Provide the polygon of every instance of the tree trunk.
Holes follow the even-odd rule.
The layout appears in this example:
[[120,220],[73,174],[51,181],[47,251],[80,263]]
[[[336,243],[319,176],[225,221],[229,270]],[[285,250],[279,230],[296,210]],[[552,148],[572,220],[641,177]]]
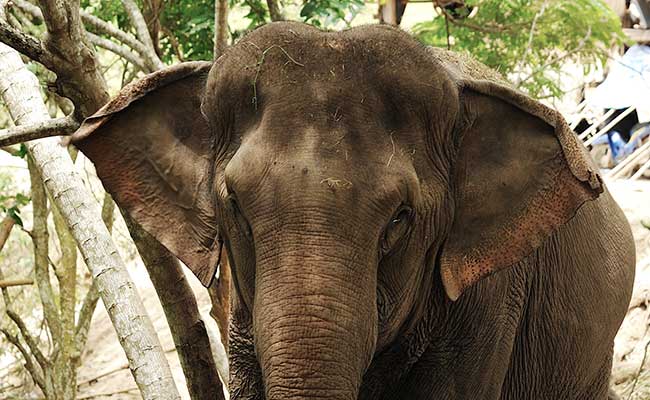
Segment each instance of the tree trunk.
[[[130,364],[132,373],[144,399],[176,399],[180,398],[172,377],[170,369],[150,320],[135,288],[101,218],[100,210],[93,201],[76,172],[68,154],[56,138],[48,138],[28,143],[27,147],[36,164],[55,203],[61,212],[89,267]],[[25,67],[18,53],[0,43],[0,92],[16,124],[37,123],[50,118],[41,98],[37,79]]]
[[215,0],[215,25],[214,48],[214,52],[213,59],[215,60],[223,54],[228,44],[227,42],[228,38],[228,0]]
[[126,212],[122,212],[123,216],[150,277],[160,300],[175,344],[181,365],[187,380],[189,393],[193,400],[215,400],[224,399],[223,391],[220,384],[205,325],[198,311],[198,306],[193,292],[186,279],[178,260],[170,253],[154,238],[143,230]]
[[284,17],[279,7],[279,5],[277,0],[267,0],[267,4],[269,11],[270,16],[272,21],[280,21],[284,20]]

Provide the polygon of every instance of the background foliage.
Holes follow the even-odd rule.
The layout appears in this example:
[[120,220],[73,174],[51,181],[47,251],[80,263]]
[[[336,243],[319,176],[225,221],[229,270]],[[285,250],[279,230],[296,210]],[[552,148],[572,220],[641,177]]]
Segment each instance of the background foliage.
[[450,36],[451,48],[456,51],[464,51],[490,67],[499,71],[523,90],[536,97],[560,97],[562,93],[559,82],[562,75],[562,67],[569,61],[580,62],[586,73],[605,62],[612,45],[620,44],[624,41],[619,19],[602,0],[577,0],[573,1],[551,0],[469,0],[466,5],[476,8],[472,18],[454,20],[449,13],[449,33],[447,31],[445,18],[438,18],[416,25],[414,31],[417,37],[425,43],[440,47],[447,47],[447,32]]

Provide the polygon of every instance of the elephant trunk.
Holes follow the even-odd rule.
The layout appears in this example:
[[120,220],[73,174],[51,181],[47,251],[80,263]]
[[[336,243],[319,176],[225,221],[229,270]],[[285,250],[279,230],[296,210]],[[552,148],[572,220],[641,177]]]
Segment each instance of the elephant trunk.
[[291,249],[285,250],[281,248],[268,257],[258,257],[254,310],[254,324],[257,353],[262,370],[267,400],[330,399],[357,400],[363,374],[370,364],[376,341],[376,275],[368,272],[372,266],[345,259],[358,260],[365,257],[345,257],[356,253],[358,249],[341,250],[341,245],[297,245],[301,238],[284,237]]

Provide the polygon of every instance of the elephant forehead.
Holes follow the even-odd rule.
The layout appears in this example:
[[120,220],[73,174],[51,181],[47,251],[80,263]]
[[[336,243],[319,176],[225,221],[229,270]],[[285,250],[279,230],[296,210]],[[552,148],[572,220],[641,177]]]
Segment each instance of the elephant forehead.
[[253,134],[249,134],[229,162],[225,170],[227,185],[241,197],[257,197],[261,194],[268,193],[267,197],[286,198],[290,194],[296,198],[316,196],[344,204],[377,202],[390,204],[402,198],[413,178],[412,168],[406,166],[389,136],[382,142],[376,140],[375,146],[360,146],[343,130],[335,132],[324,132],[313,126],[300,126],[291,132],[291,140],[287,140],[285,135],[269,134],[262,126]]

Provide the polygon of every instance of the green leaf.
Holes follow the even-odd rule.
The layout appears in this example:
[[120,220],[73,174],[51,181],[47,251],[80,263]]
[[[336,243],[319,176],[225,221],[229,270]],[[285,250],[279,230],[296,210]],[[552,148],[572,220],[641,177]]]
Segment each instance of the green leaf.
[[[520,89],[536,97],[558,97],[563,94],[557,78],[562,72],[562,67],[568,62],[578,62],[586,71],[604,63],[607,56],[602,50],[624,41],[619,19],[602,0],[577,0],[573,1],[555,0],[540,1],[524,0],[468,0],[466,4],[478,7],[473,18],[451,20],[449,31],[453,43],[452,50],[468,52],[478,60],[519,84]],[[447,31],[443,17],[415,25],[414,32],[420,41],[426,44],[439,47],[447,47]],[[536,21],[534,31],[531,36],[532,21]]]
[[27,154],[28,151],[26,145],[23,143],[21,143],[19,149],[15,155],[16,156],[24,159]]
[[20,205],[25,205],[29,203],[31,199],[21,193],[17,193],[15,197],[16,202]]
[[19,209],[15,206],[8,209],[7,210],[7,214],[14,220],[16,224],[22,227],[23,227],[23,222],[19,215],[20,213]]

